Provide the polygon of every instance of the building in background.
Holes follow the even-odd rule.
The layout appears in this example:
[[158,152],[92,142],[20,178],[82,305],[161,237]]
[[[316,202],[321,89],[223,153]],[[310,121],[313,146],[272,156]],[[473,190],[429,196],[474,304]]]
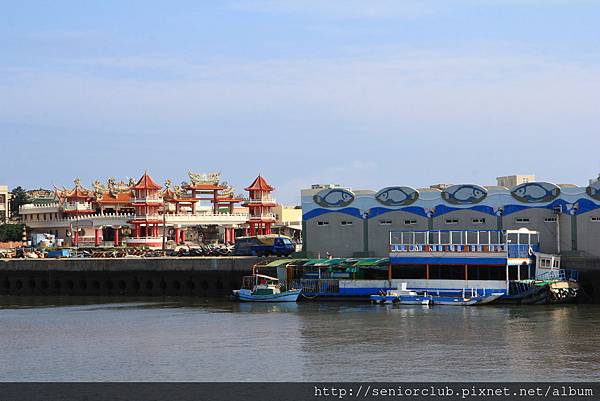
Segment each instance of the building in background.
[[275,214],[276,221],[274,227],[274,232],[291,237],[297,242],[301,242],[302,222],[302,211],[301,206],[289,205],[284,205],[278,204],[273,210]]
[[506,176],[497,177],[497,185],[503,187],[509,188],[509,189],[521,184],[525,183],[534,182],[535,180],[535,175],[512,175]]
[[6,185],[0,185],[0,224],[8,222],[10,218],[10,193]]

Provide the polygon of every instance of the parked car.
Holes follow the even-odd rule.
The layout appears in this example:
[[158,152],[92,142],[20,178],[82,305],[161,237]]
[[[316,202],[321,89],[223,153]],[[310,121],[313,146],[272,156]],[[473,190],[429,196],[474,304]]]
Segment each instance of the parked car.
[[273,234],[269,235],[262,235],[242,237],[237,237],[233,253],[234,255],[255,256],[268,256],[272,255],[277,256],[290,256],[295,250],[295,245],[291,238],[284,236]]

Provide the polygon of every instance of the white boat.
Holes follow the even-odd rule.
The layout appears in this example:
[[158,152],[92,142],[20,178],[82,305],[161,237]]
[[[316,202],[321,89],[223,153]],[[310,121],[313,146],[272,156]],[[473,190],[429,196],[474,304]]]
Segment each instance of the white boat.
[[277,278],[260,274],[256,274],[252,277],[254,282],[252,289],[244,288],[234,291],[234,295],[242,302],[296,302],[301,292],[301,289],[284,289],[282,292],[282,287]]
[[397,303],[411,305],[430,305],[432,297],[426,294],[416,292],[412,290],[407,290],[407,283],[402,283],[401,288],[388,290],[384,293],[370,296],[371,302],[382,304],[392,304]]

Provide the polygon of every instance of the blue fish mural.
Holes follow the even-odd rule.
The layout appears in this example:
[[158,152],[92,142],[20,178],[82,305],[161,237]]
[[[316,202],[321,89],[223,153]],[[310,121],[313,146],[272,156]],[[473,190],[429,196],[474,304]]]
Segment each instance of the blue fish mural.
[[441,197],[447,202],[453,204],[475,204],[484,200],[487,196],[487,190],[481,186],[468,184],[462,184],[460,185],[454,185],[447,188],[442,192]]
[[387,187],[382,189],[375,194],[375,199],[380,203],[387,206],[402,206],[411,204],[415,202],[419,197],[419,193],[414,188],[399,186],[394,187]]
[[586,188],[586,192],[589,196],[593,198],[593,199],[600,200],[600,178],[599,180],[591,184]]
[[560,188],[554,184],[545,182],[533,182],[529,183],[520,184],[511,191],[511,195],[517,200],[521,202],[530,203],[550,202],[560,195]]
[[335,188],[331,189],[325,189],[319,192],[313,196],[314,202],[323,207],[344,207],[348,205],[353,202],[355,198],[354,194],[350,191],[345,189],[339,188]]

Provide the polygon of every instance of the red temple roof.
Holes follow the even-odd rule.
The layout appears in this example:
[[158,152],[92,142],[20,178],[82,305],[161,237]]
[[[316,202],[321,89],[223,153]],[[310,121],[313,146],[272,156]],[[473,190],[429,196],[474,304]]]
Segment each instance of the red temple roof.
[[140,179],[135,186],[132,187],[132,189],[153,189],[158,190],[162,188],[162,187],[155,182],[148,174],[146,171],[143,176]]
[[261,175],[258,175],[258,176],[249,187],[245,188],[246,191],[256,190],[269,191],[273,191],[274,187],[270,186],[266,181]]
[[125,204],[133,202],[133,197],[130,191],[126,191],[120,192],[114,197],[109,191],[103,193],[101,198],[97,200],[98,203],[105,204]]
[[88,199],[92,197],[90,191],[81,187],[82,186],[76,185],[76,187],[71,191],[67,193],[66,193],[65,197],[69,199]]

